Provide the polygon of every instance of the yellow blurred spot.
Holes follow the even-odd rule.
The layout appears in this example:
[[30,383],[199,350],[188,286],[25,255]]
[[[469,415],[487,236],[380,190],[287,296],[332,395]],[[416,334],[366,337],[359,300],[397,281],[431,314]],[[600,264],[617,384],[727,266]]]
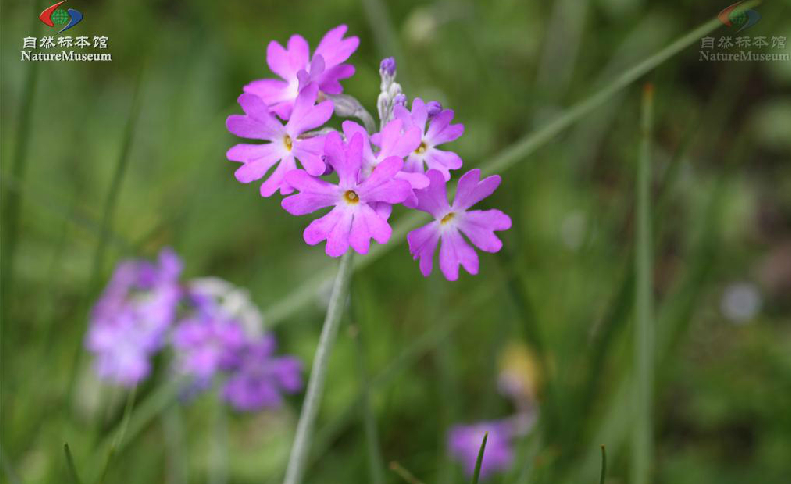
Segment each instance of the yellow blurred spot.
[[531,401],[535,400],[539,391],[542,377],[535,356],[529,347],[520,343],[511,343],[505,347],[500,355],[499,362],[500,372],[499,379],[505,390],[515,397]]

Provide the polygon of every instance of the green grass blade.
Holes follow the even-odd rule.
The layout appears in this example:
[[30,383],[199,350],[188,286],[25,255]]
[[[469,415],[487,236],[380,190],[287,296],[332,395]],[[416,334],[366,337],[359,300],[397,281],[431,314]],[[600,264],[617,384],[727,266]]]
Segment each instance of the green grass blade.
[[[161,385],[138,405],[130,409],[130,413],[124,417],[116,430],[112,432],[98,445],[94,454],[97,459],[106,456],[111,452],[118,454],[160,414],[176,402],[178,396],[185,383],[182,379],[175,379],[168,383]],[[93,461],[90,475],[98,475],[101,470],[99,461]]]
[[[620,91],[673,56],[723,25],[718,19],[714,18],[685,34],[669,45],[624,72],[599,91],[569,109],[553,121],[534,132],[528,134],[480,167],[484,175],[502,173],[543,146],[565,129],[604,104]],[[312,300],[318,287],[331,283],[333,271],[325,270],[316,277],[307,281],[290,292],[265,312],[271,327],[276,326]],[[358,257],[354,265],[355,270],[363,268],[404,241],[407,233],[428,220],[426,214],[419,212],[413,212],[406,216],[395,226],[389,243],[374,247],[367,257]],[[761,2],[755,1],[742,3],[737,10],[746,10]]]
[[601,445],[601,465],[600,480],[600,484],[605,484],[607,464],[606,450],[604,445]]
[[[48,212],[57,218],[82,229],[94,236],[98,239],[103,232],[99,221],[77,206],[73,200],[69,200],[65,197],[53,194],[54,188],[48,185],[21,181],[9,175],[3,177],[0,181],[4,190],[17,193],[21,196],[32,195],[26,197],[26,203],[33,205]],[[125,252],[134,252],[134,245],[112,230],[107,230],[106,232],[109,243],[119,250]]]
[[[697,303],[710,276],[720,250],[717,242],[719,234],[717,223],[722,215],[724,174],[713,189],[702,215],[689,222],[690,227],[700,227],[692,250],[687,259],[691,262],[685,270],[679,281],[665,298],[669,303],[662,305],[657,316],[656,355],[657,368],[664,368],[693,316]],[[631,421],[624,417],[624,412],[632,406],[634,400],[631,382],[627,379],[622,379],[607,406],[607,411],[598,425],[593,437],[594,441],[607,442],[611,451],[620,448],[628,436],[631,429]],[[558,482],[571,483],[579,482],[594,471],[599,459],[596,453],[592,452],[580,459],[580,465]],[[733,159],[740,159],[735,154]]]
[[123,180],[127,172],[129,161],[129,156],[140,110],[143,75],[143,68],[138,74],[130,111],[124,131],[119,155],[103,208],[101,220],[101,232],[93,260],[89,290],[93,294],[101,277],[102,269],[109,236],[113,226],[113,219]]
[[646,484],[650,482],[652,447],[652,398],[654,379],[654,352],[653,289],[653,245],[651,233],[651,146],[653,107],[653,86],[647,83],[643,91],[641,121],[641,139],[637,175],[635,275],[635,310],[634,317],[635,325],[633,346],[635,374],[634,391],[634,407],[636,412],[632,437],[632,482],[636,484]]
[[399,464],[398,462],[392,461],[390,464],[390,469],[405,481],[409,484],[424,484],[420,480],[415,477],[411,472]]
[[114,460],[119,452],[127,430],[132,413],[135,398],[137,391],[136,387],[127,394],[127,401],[124,410],[119,429],[115,433],[111,444],[108,451],[101,471],[95,482],[101,484],[104,482]]
[[[749,70],[736,72],[719,82],[715,88],[709,104],[704,113],[691,116],[682,138],[659,182],[659,190],[656,197],[652,232],[657,245],[663,239],[665,222],[672,207],[685,161],[694,145],[712,149],[735,107],[738,94],[745,84]],[[578,400],[584,406],[589,407],[596,401],[603,387],[602,382],[605,368],[606,358],[619,335],[625,327],[632,310],[634,299],[633,287],[635,275],[633,254],[630,249],[624,256],[623,276],[619,288],[600,321],[601,329],[597,332],[586,363],[587,369],[586,383],[582,395]]]
[[64,443],[64,451],[67,465],[71,481],[75,484],[81,484],[81,481],[77,472],[70,449],[68,443]]
[[479,480],[481,465],[482,467],[483,458],[488,438],[488,433],[489,432],[485,433],[479,450],[473,475],[471,483],[473,484],[477,484]]
[[[5,192],[5,198],[2,213],[2,229],[0,246],[3,252],[0,258],[0,321],[8,321],[10,296],[12,285],[20,206],[20,193],[16,191]],[[27,66],[21,104],[17,117],[19,121],[16,136],[12,157],[10,173],[3,173],[3,179],[10,175],[13,179],[24,180],[26,172],[33,106],[39,74],[39,62],[30,62]],[[31,15],[31,31],[36,31],[37,21],[37,15]],[[33,11],[37,13],[38,2],[31,2]]]
[[[87,313],[87,309],[93,297],[97,293],[101,280],[103,263],[113,225],[113,220],[122,182],[127,171],[130,151],[140,109],[144,70],[142,67],[138,73],[130,111],[124,131],[121,147],[111,183],[104,203],[101,221],[99,238],[93,259],[91,271],[85,296],[83,313]],[[74,354],[68,385],[64,393],[70,401],[77,386],[76,382],[83,350],[83,342],[79,340],[79,342]],[[87,327],[87,317],[83,325]]]

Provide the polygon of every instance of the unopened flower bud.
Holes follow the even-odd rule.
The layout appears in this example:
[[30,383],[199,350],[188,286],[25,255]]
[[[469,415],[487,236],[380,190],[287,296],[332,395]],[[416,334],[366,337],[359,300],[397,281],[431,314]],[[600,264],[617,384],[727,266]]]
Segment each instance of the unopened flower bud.
[[394,77],[396,72],[396,62],[393,57],[389,57],[382,60],[380,64],[380,72],[382,75],[386,75],[390,77]]
[[431,101],[426,104],[426,107],[429,120],[439,114],[442,110],[442,105],[437,101]]

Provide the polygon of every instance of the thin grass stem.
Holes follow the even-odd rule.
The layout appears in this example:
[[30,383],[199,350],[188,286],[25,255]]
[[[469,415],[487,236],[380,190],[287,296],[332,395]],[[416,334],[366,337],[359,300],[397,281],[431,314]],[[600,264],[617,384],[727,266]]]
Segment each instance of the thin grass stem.
[[653,86],[649,83],[644,86],[641,107],[641,140],[638,160],[636,200],[635,300],[633,354],[635,371],[634,398],[635,417],[632,436],[632,482],[636,484],[646,484],[650,483],[651,463],[653,450],[652,411],[655,345],[653,311],[653,245],[651,233],[652,220],[651,207],[651,142],[653,118]]

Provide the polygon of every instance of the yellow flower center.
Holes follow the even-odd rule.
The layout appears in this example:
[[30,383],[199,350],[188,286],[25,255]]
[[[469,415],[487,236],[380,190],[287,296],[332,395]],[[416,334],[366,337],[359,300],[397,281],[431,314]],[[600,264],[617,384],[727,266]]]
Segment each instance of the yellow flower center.
[[455,217],[455,213],[454,212],[450,212],[444,216],[441,220],[441,224],[445,224],[449,222]]
[[293,143],[291,138],[289,135],[285,135],[284,139],[283,140],[284,145],[288,151],[291,151],[293,146]]
[[347,203],[352,204],[357,204],[359,201],[359,197],[355,192],[351,190],[347,190],[344,194],[344,198]]
[[416,154],[422,154],[426,152],[427,148],[425,141],[422,141],[418,147],[415,151]]

